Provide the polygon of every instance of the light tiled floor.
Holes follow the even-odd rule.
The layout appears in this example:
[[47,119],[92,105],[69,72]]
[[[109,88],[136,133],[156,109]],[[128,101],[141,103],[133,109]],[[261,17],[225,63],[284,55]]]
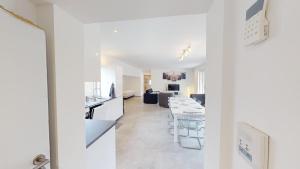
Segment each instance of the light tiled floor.
[[173,137],[167,132],[168,126],[167,122],[169,109],[162,108],[157,105],[149,105],[143,104],[141,98],[136,97],[125,101],[125,114],[119,122],[119,127],[117,130],[117,169],[203,169],[203,151],[186,149],[181,148],[178,144],[173,143]]

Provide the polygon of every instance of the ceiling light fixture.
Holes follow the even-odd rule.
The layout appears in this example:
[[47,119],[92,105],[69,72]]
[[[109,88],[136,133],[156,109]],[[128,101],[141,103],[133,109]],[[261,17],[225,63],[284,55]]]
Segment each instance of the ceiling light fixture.
[[118,33],[118,30],[116,29],[114,29],[114,33]]
[[182,51],[178,58],[179,58],[179,61],[183,61],[185,57],[189,56],[191,54],[192,48],[191,50],[191,45],[188,45],[188,47],[182,50]]

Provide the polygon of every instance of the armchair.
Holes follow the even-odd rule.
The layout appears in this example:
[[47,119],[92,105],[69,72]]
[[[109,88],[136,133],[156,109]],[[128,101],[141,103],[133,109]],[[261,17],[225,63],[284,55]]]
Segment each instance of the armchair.
[[201,102],[201,105],[205,107],[205,94],[191,94],[190,97],[191,98],[197,101],[197,102]]
[[158,102],[158,93],[154,92],[153,91],[152,89],[148,89],[148,91],[147,89],[143,96],[144,102],[146,104],[157,104]]

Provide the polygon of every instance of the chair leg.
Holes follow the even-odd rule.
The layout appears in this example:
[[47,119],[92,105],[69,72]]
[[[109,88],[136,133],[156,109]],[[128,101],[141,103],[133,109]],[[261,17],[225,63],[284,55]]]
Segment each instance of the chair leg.
[[173,136],[174,134],[174,128],[168,128],[168,130],[169,134]]
[[[186,128],[185,128],[183,124],[179,123],[178,122],[178,127],[179,131],[178,135],[182,137],[187,137],[189,136],[189,132],[191,132]],[[174,125],[173,125],[174,123],[173,121],[169,121],[168,124],[170,127],[168,129],[170,135],[174,136]],[[186,130],[187,132],[187,134],[182,134],[182,130]],[[171,124],[172,122],[173,124]]]
[[197,137],[184,137],[185,138],[191,138],[196,139],[199,145],[199,149],[198,147],[191,147],[185,146],[182,144],[182,140],[181,140],[183,137],[183,136],[179,136],[179,144],[182,148],[191,149],[198,150],[202,150],[202,146],[199,138]]
[[[179,145],[184,148],[188,149],[201,150],[202,150],[203,146],[201,143],[201,139],[204,139],[204,137],[200,137],[199,134],[199,130],[204,130],[204,127],[202,127],[196,131],[197,136],[196,137],[194,136],[190,136],[191,133],[192,132],[190,131],[194,129],[191,129],[190,123],[189,124],[187,129],[188,131],[188,135],[186,136],[179,136]],[[184,146],[182,143],[182,139],[183,137],[186,138],[196,139],[198,143],[199,147],[192,147]]]
[[200,150],[202,149],[202,145],[200,139],[201,138],[197,138],[198,144],[199,142]]
[[[172,126],[168,128],[168,131],[170,135],[174,136],[174,126]],[[186,137],[188,137],[188,134],[184,134],[186,135],[182,134],[181,135],[181,131],[185,128],[178,126],[179,130],[179,136]]]

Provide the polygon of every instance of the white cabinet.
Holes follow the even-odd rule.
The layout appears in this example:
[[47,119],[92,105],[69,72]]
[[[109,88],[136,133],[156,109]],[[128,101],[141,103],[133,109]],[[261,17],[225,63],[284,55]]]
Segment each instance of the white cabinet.
[[87,169],[116,169],[116,148],[115,131],[115,127],[113,127],[94,143],[89,147],[87,149],[87,156],[86,154],[87,160]]
[[116,120],[120,118],[123,114],[123,98],[119,97],[118,98],[112,99],[112,100],[105,103],[106,108],[107,112],[107,117],[106,115],[107,119],[105,120]]
[[98,107],[94,109],[94,114],[93,119],[98,120],[107,120],[107,108],[106,104],[103,105]]
[[117,98],[110,100],[104,103],[103,105],[96,108],[95,107],[94,114],[94,118],[92,119],[99,120],[118,120],[121,116],[122,118],[123,112],[123,98],[121,97],[117,97]]

